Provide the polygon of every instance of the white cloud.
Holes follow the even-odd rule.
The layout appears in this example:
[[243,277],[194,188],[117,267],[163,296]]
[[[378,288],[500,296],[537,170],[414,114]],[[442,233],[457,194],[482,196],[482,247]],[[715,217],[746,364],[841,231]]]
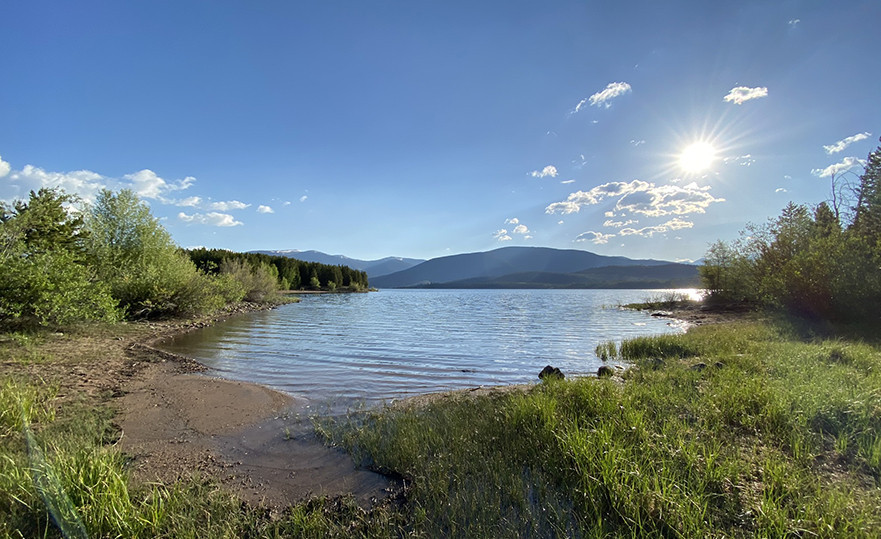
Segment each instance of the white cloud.
[[639,229],[631,228],[624,228],[619,231],[620,236],[637,235],[647,237],[651,237],[655,234],[662,234],[671,231],[679,230],[687,228],[691,228],[694,226],[692,222],[681,219],[677,217],[664,223],[657,225],[644,227]]
[[283,204],[283,206],[287,206],[291,205],[291,201],[284,201]]
[[570,180],[566,180],[559,182],[562,184],[570,184],[575,182],[575,180],[573,179],[568,179]]
[[576,242],[585,242],[589,241],[595,244],[606,244],[610,238],[615,237],[615,234],[604,234],[600,232],[588,231],[578,235],[575,239]]
[[529,233],[529,230],[527,226],[522,224],[518,224],[512,231],[512,233],[517,234],[524,235]]
[[0,200],[10,201],[14,199],[24,198],[32,190],[37,191],[41,188],[58,188],[63,190],[67,193],[77,195],[85,201],[93,201],[98,193],[103,189],[108,188],[111,180],[91,171],[83,170],[64,173],[54,172],[48,172],[40,168],[27,164],[22,170],[10,172],[0,188]]
[[251,206],[251,204],[247,204],[237,200],[232,200],[230,201],[224,201],[214,202],[209,205],[209,208],[213,210],[223,211],[238,210],[245,209]]
[[628,228],[624,228],[619,231],[621,236],[637,235],[647,237],[652,237],[656,233],[661,233],[666,232],[665,228],[661,226],[648,226],[650,227],[639,228],[641,229]]
[[[669,215],[683,215],[691,213],[703,213],[710,204],[724,201],[724,199],[713,197],[709,192],[710,187],[700,187],[693,182],[683,187],[674,185],[655,186],[655,184],[638,180],[627,182],[611,182],[597,186],[589,191],[578,191],[569,195],[568,200],[550,204],[546,208],[546,213],[557,213],[568,214],[578,212],[583,206],[597,204],[605,198],[618,198],[615,208],[616,212],[625,212],[642,214],[653,217]],[[607,212],[606,217],[612,217],[616,214]]]
[[546,165],[541,171],[535,170],[529,173],[530,176],[539,178],[543,178],[548,176],[555,177],[559,174],[556,167],[552,165]]
[[300,197],[299,200],[301,203],[306,201],[308,198],[308,196],[306,195],[304,195]]
[[638,147],[641,145],[646,143],[646,141],[642,139],[638,140],[631,139],[630,142],[633,146]]
[[[94,201],[98,193],[104,189],[116,190],[130,189],[141,198],[157,200],[164,204],[173,204],[177,202],[167,197],[170,193],[187,189],[195,183],[195,178],[189,177],[173,182],[168,182],[150,170],[146,169],[117,178],[106,177],[93,171],[83,170],[68,172],[51,172],[32,165],[27,165],[19,171],[7,170],[5,175],[9,177],[0,188],[0,200],[10,200],[25,197],[30,190],[38,190],[42,188],[59,188],[88,202]],[[0,173],[8,167],[7,163],[0,161]],[[192,197],[184,201],[192,201]]]
[[851,144],[866,139],[872,135],[868,132],[863,132],[845,138],[831,145],[824,145],[823,147],[827,154],[832,155],[830,154],[841,152]]
[[569,195],[566,201],[559,202],[551,204],[546,208],[546,213],[559,213],[566,214],[578,212],[582,206],[596,204],[606,197],[620,196],[628,193],[647,190],[652,184],[638,180],[634,180],[628,183],[622,182],[611,182],[597,186],[588,191],[577,191]]
[[520,222],[518,218],[514,217],[514,218],[507,219],[505,220],[505,224],[512,224],[516,225]]
[[857,166],[865,166],[866,161],[855,157],[845,157],[841,162],[830,165],[824,169],[812,169],[812,174],[821,178],[829,177],[846,171]]
[[2,160],[2,157],[0,157],[0,178],[4,177],[10,173],[11,167],[9,163]]
[[176,203],[177,206],[186,207],[198,207],[202,202],[202,198],[198,196],[189,197],[178,201]]
[[792,26],[790,27],[794,27],[797,25],[801,22],[800,19],[795,18],[797,19],[792,19],[788,21],[788,25]]
[[512,237],[508,235],[508,231],[505,229],[500,229],[493,234],[493,237],[500,242],[509,241],[513,239]]
[[775,188],[775,193],[786,193],[789,191],[786,189],[781,187],[776,189]]
[[140,171],[122,177],[130,183],[130,187],[140,198],[157,199],[163,202],[168,202],[163,196],[170,192],[188,189],[196,180],[192,177],[187,177],[172,183],[167,182],[150,169],[144,169]]
[[667,222],[662,225],[670,230],[678,230],[686,228],[693,228],[694,225],[693,222],[686,221],[677,217]]
[[257,209],[258,214],[259,213],[266,214],[270,214],[274,213],[274,211],[270,206],[264,205],[259,205]]
[[[631,86],[625,82],[614,82],[607,85],[606,88],[590,96],[587,100],[591,106],[602,106],[608,109],[611,105],[610,100],[632,91]],[[574,110],[578,112],[585,102],[583,99]]]
[[178,218],[186,223],[201,224],[220,227],[230,227],[243,225],[242,221],[237,221],[232,215],[215,212],[210,212],[205,214],[197,213],[190,215],[180,211]]
[[768,89],[765,87],[757,87],[751,88],[744,86],[740,86],[731,89],[727,95],[723,99],[723,101],[732,102],[738,105],[750,100],[768,96]]

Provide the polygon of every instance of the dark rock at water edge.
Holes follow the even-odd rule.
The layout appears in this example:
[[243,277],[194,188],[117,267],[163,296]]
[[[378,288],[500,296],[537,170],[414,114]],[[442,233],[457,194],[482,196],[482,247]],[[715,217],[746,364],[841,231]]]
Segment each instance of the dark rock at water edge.
[[551,378],[552,379],[564,379],[565,377],[561,370],[559,368],[548,365],[542,369],[542,371],[538,374],[539,379]]
[[599,367],[597,371],[597,377],[599,378],[612,377],[615,373],[614,369],[608,366],[603,365]]

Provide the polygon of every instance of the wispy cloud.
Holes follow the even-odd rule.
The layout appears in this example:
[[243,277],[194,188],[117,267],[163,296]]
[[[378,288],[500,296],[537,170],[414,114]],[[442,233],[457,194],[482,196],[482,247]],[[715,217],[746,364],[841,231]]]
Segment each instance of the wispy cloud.
[[209,212],[204,214],[200,213],[189,215],[181,211],[177,217],[182,221],[187,223],[207,225],[221,227],[230,227],[243,225],[244,223],[235,219],[232,215],[216,212]]
[[776,189],[775,188],[775,193],[786,193],[789,191],[786,189],[781,187]]
[[587,231],[583,233],[578,235],[575,239],[576,242],[591,242],[595,244],[606,244],[610,238],[615,237],[615,234],[605,234],[600,232],[592,231]]
[[742,166],[750,166],[755,163],[755,159],[749,154],[738,156],[731,156],[723,158],[724,165],[735,164]]
[[727,95],[723,99],[724,101],[733,103],[739,105],[749,100],[765,97],[768,95],[768,89],[765,87],[756,87],[752,88],[744,86],[740,86],[731,89]]
[[594,106],[608,108],[611,106],[611,100],[632,91],[630,84],[623,82],[614,82],[609,84],[602,90],[593,94],[589,97],[581,100],[575,107],[574,112],[579,112],[584,106],[588,102],[590,106]]
[[575,180],[574,179],[570,179],[568,180],[564,180],[559,183],[563,184],[570,184],[575,182]]
[[792,19],[788,21],[788,25],[792,27],[794,27],[798,25],[801,22],[800,19],[795,18],[797,19]]
[[541,171],[535,170],[529,173],[530,176],[538,178],[551,177],[555,177],[559,174],[557,168],[553,165],[546,165]]
[[634,224],[638,224],[638,220],[629,219],[625,221],[614,221],[608,218],[603,224],[604,227],[611,228],[619,228],[630,225]]
[[264,205],[259,205],[257,209],[257,212],[263,214],[270,214],[274,213],[274,211],[270,206]]
[[866,139],[872,135],[870,132],[863,132],[842,139],[831,145],[824,145],[823,148],[828,155],[841,152],[850,145],[856,142]]
[[852,168],[859,166],[865,166],[866,161],[858,158],[849,156],[850,157],[844,157],[841,162],[830,165],[823,169],[812,169],[811,174],[823,178],[833,176],[849,170]]
[[304,195],[300,197],[299,200],[301,203],[306,201],[308,198],[308,196],[306,195]]

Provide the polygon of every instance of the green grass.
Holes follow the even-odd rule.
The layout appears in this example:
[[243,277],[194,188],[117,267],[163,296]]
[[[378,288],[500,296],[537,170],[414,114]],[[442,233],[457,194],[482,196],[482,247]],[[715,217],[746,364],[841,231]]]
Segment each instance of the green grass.
[[[877,537],[881,532],[881,468],[879,464],[881,420],[881,351],[871,345],[833,340],[804,342],[783,325],[748,324],[700,327],[686,334],[624,341],[620,354],[640,366],[626,373],[624,384],[594,379],[545,382],[528,394],[513,393],[482,399],[445,399],[419,409],[389,409],[318,424],[325,436],[350,450],[362,464],[400,474],[409,480],[408,528],[428,536],[656,536]],[[702,370],[689,368],[699,361],[710,366]]]

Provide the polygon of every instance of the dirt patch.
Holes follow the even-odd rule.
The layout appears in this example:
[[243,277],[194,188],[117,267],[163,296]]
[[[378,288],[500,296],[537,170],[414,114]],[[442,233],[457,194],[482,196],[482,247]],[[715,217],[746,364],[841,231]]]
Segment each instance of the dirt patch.
[[157,481],[168,484],[196,475],[216,479],[246,501],[271,507],[285,507],[312,496],[354,495],[364,506],[398,489],[398,484],[377,473],[357,469],[349,455],[323,445],[312,433],[311,423],[300,414],[304,402],[260,385],[221,379],[206,374],[207,369],[195,360],[156,349],[153,344],[179,333],[202,328],[234,315],[265,307],[247,304],[220,316],[190,320],[128,323],[111,326],[88,326],[41,336],[38,343],[0,342],[0,369],[34,380],[43,380],[58,387],[57,408],[64,408],[70,399],[83,399],[107,403],[117,411],[115,420],[121,430],[117,445],[130,459],[130,469],[135,482]]

